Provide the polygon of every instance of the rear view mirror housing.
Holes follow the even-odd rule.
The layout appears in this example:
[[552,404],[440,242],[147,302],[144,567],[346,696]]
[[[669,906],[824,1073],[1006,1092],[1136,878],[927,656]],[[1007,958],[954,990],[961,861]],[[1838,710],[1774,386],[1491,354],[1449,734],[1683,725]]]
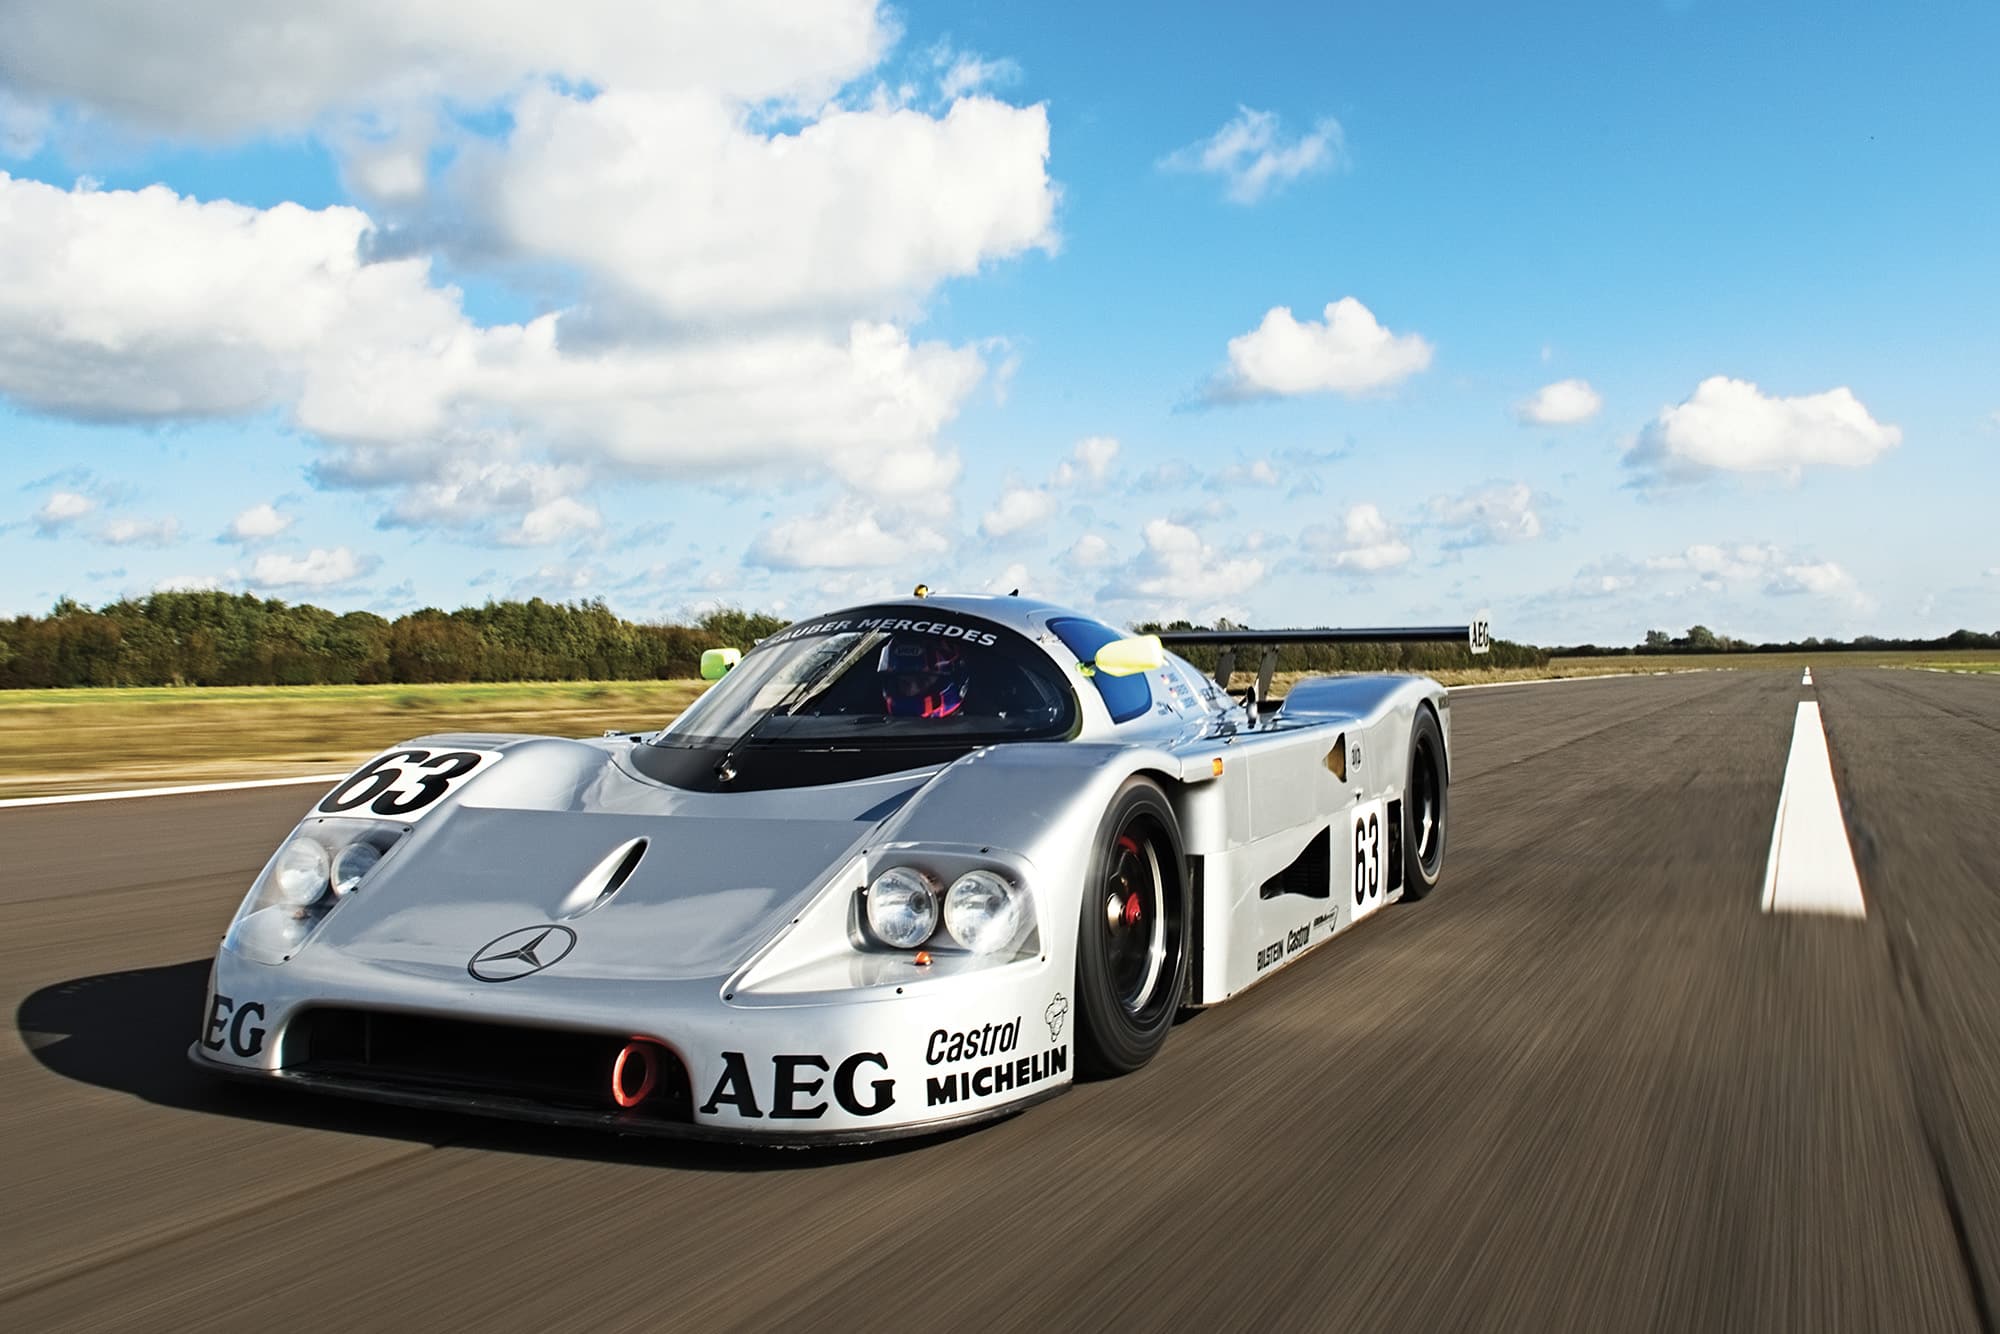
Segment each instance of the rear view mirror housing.
[[1159,636],[1148,634],[1120,639],[1104,645],[1097,651],[1092,664],[1094,669],[1112,676],[1122,677],[1157,670],[1165,665],[1165,650]]
[[708,681],[720,680],[741,660],[741,651],[732,647],[721,647],[705,650],[702,655],[700,665],[700,674],[702,679]]

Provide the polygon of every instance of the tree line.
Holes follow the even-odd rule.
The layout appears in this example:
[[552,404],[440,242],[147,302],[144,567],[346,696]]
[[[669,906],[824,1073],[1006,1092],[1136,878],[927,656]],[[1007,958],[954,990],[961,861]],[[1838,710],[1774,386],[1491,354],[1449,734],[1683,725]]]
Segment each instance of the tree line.
[[496,601],[451,612],[428,608],[390,619],[368,612],[335,613],[316,606],[221,592],[162,592],[93,609],[64,597],[44,616],[23,615],[0,623],[0,688],[174,685],[204,686],[683,678],[696,676],[702,650],[723,645],[745,646],[787,624],[783,618],[728,609],[712,612],[691,625],[626,622],[597,599],[570,603]]
[[[688,624],[636,623],[619,618],[600,599],[557,604],[541,600],[494,602],[449,612],[430,607],[390,619],[368,612],[335,613],[316,606],[221,592],[162,592],[93,609],[64,597],[44,616],[22,615],[0,623],[0,688],[175,685],[205,686],[691,678],[697,674],[703,649],[727,645],[746,648],[788,623],[780,617],[727,608]],[[1278,670],[1289,672],[1405,670],[1427,672],[1451,668],[1543,666],[1552,657],[1790,651],[2000,649],[2000,634],[1961,630],[1937,639],[1807,639],[1783,643],[1750,643],[1696,625],[1679,637],[1654,629],[1637,646],[1544,648],[1496,639],[1490,654],[1473,659],[1463,644],[1286,645],[1279,650]],[[1178,622],[1141,624],[1136,631],[1246,628],[1223,621],[1211,627]],[[1204,670],[1214,670],[1216,650],[1202,646],[1184,654]],[[1238,668],[1255,671],[1260,656],[1254,650],[1238,652]]]
[[2000,649],[2000,631],[1984,633],[1963,628],[1937,638],[1889,638],[1865,634],[1850,640],[1814,637],[1790,641],[1751,641],[1720,634],[1703,625],[1695,625],[1677,637],[1662,629],[1649,630],[1640,644],[1625,647],[1588,644],[1548,649],[1551,656],[1615,656],[1656,654],[1725,653],[1926,651],[1957,649]]
[[[44,616],[24,615],[0,622],[0,688],[291,685],[689,678],[698,674],[701,651],[718,646],[748,647],[787,624],[785,618],[733,609],[716,610],[689,624],[631,622],[616,616],[601,599],[558,604],[541,600],[494,602],[449,612],[429,607],[391,619],[365,611],[336,613],[318,606],[216,591],[190,591],[122,599],[94,609],[64,597]],[[1282,648],[1278,666],[1283,671],[1434,670],[1472,665],[1519,666],[1545,663],[1547,651],[1496,640],[1491,655],[1474,661],[1462,645],[1301,645]],[[1214,669],[1214,650],[1194,649],[1187,655],[1206,671]],[[1183,621],[1168,627],[1141,625],[1139,631],[1200,628]],[[1255,670],[1257,654],[1238,655],[1241,668]]]

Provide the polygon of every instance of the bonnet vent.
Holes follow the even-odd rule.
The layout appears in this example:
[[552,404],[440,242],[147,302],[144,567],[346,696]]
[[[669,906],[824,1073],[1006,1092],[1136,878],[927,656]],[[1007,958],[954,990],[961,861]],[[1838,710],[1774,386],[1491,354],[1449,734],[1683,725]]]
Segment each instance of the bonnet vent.
[[639,837],[618,845],[590,870],[564,898],[558,908],[557,916],[567,919],[581,916],[610,899],[628,880],[644,856],[648,843],[647,837]]

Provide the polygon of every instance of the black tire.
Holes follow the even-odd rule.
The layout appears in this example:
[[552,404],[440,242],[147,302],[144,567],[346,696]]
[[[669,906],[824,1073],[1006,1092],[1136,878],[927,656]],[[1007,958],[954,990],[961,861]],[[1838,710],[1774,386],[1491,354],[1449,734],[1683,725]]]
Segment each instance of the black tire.
[[1408,777],[1403,804],[1404,900],[1420,900],[1437,885],[1443,868],[1448,822],[1448,771],[1442,734],[1435,715],[1428,707],[1419,707],[1411,732]]
[[1097,835],[1079,923],[1075,988],[1078,1002],[1077,1053],[1080,1073],[1096,1076],[1125,1074],[1144,1065],[1160,1050],[1175,1019],[1186,984],[1191,895],[1178,820],[1160,787],[1148,778],[1128,778],[1109,805]]

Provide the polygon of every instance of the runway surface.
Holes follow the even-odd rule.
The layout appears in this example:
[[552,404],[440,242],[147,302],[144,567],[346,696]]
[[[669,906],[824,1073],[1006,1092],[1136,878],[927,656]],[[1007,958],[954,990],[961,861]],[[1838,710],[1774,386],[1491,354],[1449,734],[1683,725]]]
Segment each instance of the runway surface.
[[[2000,1265],[2000,678],[1825,669],[1809,689],[1790,673],[1723,672],[1484,690],[1455,696],[1451,842],[1444,885],[1421,904],[1395,906],[1230,1004],[1183,1022],[1153,1065],[969,1134],[887,1148],[802,1155],[628,1141],[218,1085],[186,1066],[212,948],[250,877],[312,798],[296,788],[0,811],[0,987],[18,1029],[0,1057],[0,1328],[49,1328],[1002,1328],[1888,1330],[1993,1329]],[[1868,910],[1861,919],[1764,914],[1758,906],[1797,701],[1819,701]]]

